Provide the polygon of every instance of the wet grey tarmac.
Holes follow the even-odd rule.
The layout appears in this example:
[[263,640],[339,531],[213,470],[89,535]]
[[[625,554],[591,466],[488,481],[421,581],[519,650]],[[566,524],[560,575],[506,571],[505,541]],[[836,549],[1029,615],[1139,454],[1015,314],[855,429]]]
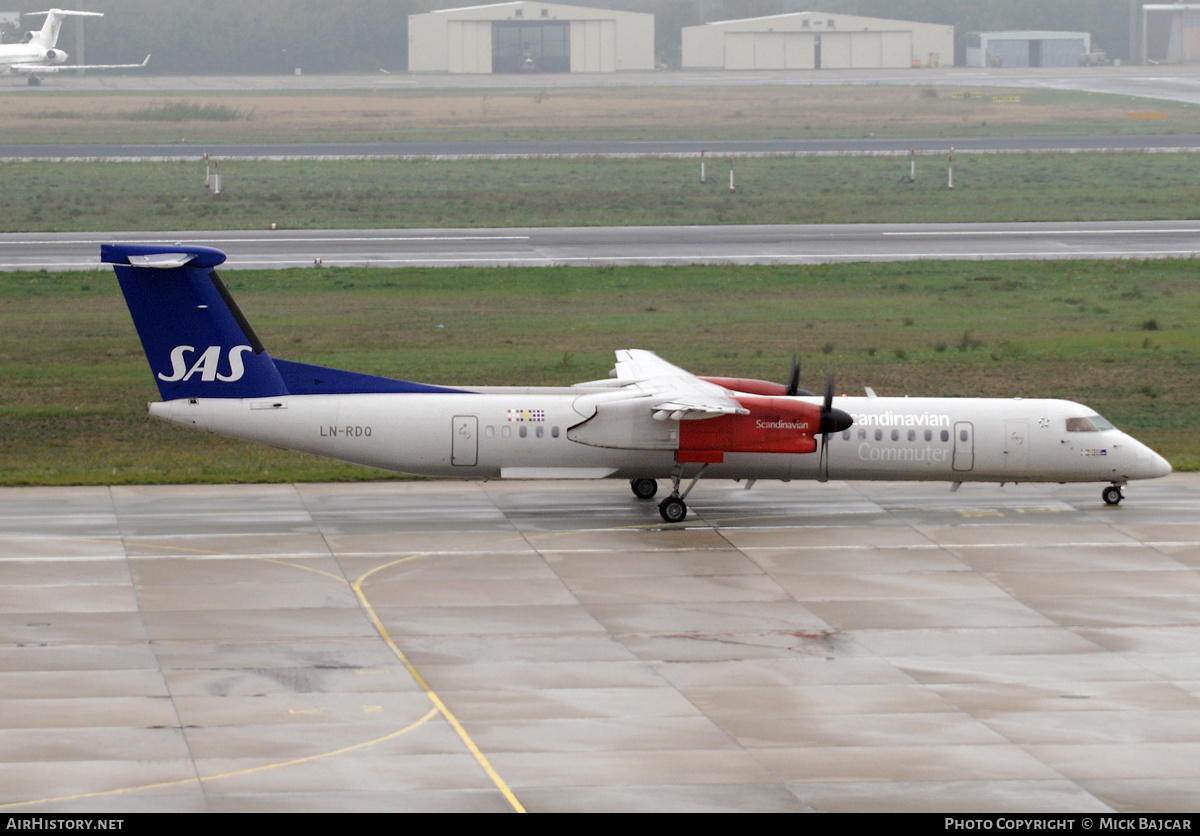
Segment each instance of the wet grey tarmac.
[[654,508],[615,482],[395,482],[325,485],[0,489],[0,807],[11,812],[677,810],[1025,812],[1194,811],[1200,774],[1200,477],[1178,474],[1129,487],[1122,506],[1104,507],[1098,486],[917,485],[886,483],[700,483],[683,525],[665,526]]

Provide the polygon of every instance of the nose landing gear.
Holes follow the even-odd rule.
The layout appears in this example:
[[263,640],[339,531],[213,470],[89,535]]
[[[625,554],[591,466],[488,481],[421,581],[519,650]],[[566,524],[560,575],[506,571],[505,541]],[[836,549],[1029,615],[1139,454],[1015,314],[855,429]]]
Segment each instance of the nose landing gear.
[[1121,485],[1115,483],[1104,488],[1102,492],[1102,498],[1105,503],[1110,506],[1117,506],[1124,498]]

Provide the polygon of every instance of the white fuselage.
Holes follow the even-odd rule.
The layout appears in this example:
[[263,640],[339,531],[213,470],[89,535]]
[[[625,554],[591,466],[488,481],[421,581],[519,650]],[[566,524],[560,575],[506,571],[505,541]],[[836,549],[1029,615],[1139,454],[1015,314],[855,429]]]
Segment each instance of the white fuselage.
[[47,48],[30,43],[31,44],[10,44],[0,45],[0,70],[11,72],[14,65],[42,65],[49,67],[64,63],[69,56],[66,52],[52,48]]
[[[675,462],[678,421],[626,420],[627,394],[586,388],[482,388],[463,394],[373,394],[285,396],[253,399],[195,398],[150,404],[151,415],[197,429],[387,470],[426,476],[474,479],[511,478],[660,478],[669,474]],[[1064,400],[840,397],[833,404],[853,416],[855,425],[829,439],[828,474],[822,474],[818,454],[728,453],[705,471],[705,478],[750,479],[818,479],[984,481],[1123,482],[1169,474],[1171,465],[1149,448],[1117,429],[1070,431],[1068,420],[1095,414],[1089,408]],[[687,465],[684,476],[697,472],[699,465]],[[606,426],[597,416],[614,415]],[[817,397],[799,399],[819,405]]]

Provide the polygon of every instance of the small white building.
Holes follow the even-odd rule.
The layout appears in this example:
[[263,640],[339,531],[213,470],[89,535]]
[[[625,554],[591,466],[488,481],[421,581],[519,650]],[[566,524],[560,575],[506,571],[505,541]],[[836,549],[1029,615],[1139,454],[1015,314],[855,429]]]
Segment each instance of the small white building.
[[814,11],[708,23],[682,29],[682,68],[687,69],[805,69],[906,68],[917,66],[948,66],[954,63],[954,26],[922,23],[819,12]]
[[519,0],[512,2],[435,11],[408,17],[408,67],[410,72],[479,73],[611,72],[655,69],[654,15]]
[[1079,66],[1082,56],[1091,52],[1091,34],[1085,32],[1033,31],[1010,31],[1004,32],[969,33],[967,37],[966,64],[973,67],[1064,67]]

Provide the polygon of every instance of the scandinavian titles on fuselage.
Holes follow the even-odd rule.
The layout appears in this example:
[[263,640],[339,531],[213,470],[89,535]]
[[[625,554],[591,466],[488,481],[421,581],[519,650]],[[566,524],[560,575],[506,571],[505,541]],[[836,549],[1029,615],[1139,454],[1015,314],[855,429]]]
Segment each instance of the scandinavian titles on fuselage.
[[885,412],[852,414],[855,426],[895,426],[918,427],[949,427],[951,423],[950,417],[946,414],[939,414],[927,412],[916,414],[883,411]]

